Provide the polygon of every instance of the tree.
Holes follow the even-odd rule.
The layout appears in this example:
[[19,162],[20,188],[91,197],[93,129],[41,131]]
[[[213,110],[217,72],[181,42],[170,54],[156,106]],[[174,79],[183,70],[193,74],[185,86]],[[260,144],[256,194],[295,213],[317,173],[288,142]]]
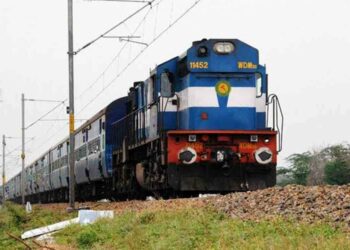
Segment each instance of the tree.
[[336,185],[342,185],[350,183],[350,166],[349,162],[343,161],[337,159],[326,164],[325,169],[325,180],[327,184]]
[[309,167],[311,159],[312,154],[308,151],[300,154],[294,154],[288,157],[287,160],[291,165],[290,166],[292,174],[294,181],[296,184],[305,185],[307,184],[307,179],[310,169]]
[[291,165],[287,168],[282,168],[278,170],[280,184],[288,184],[292,183],[304,185],[320,185],[324,184],[339,185],[350,183],[350,145],[344,144],[331,145],[320,150],[312,151],[313,152],[308,151],[300,154],[294,154],[288,157],[287,160]]
[[341,185],[350,183],[350,146],[348,145],[339,144],[338,145],[331,146],[324,149],[324,153],[328,156],[329,160],[325,167],[325,180],[327,184],[336,185]]

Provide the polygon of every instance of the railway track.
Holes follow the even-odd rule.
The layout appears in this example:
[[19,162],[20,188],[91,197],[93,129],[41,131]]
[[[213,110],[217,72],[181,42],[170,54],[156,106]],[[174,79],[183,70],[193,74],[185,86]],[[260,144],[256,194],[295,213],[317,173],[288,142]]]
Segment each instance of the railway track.
[[[322,220],[334,223],[346,223],[350,228],[350,185],[338,186],[321,186],[307,187],[295,185],[290,185],[285,187],[276,187],[250,192],[231,193],[226,195],[209,196],[190,198],[185,198],[162,200],[136,200],[113,202],[91,202],[77,203],[76,207],[88,208],[96,210],[114,210],[116,214],[128,211],[132,211],[137,213],[147,211],[153,212],[179,209],[208,207],[238,219],[257,221],[266,218],[281,217],[294,219],[302,221],[311,222]],[[37,206],[51,210],[66,210],[67,204],[65,203],[34,205],[34,210]]]

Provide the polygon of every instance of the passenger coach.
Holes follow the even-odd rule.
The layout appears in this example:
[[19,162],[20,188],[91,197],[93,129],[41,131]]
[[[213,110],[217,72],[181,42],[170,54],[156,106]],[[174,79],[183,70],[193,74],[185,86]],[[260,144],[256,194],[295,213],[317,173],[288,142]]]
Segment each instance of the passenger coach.
[[[112,141],[112,123],[120,119],[126,115],[126,97],[115,100],[76,130],[75,141],[75,172],[76,182],[78,186],[77,193],[78,199],[89,199],[108,196],[111,196],[112,154],[115,146]],[[68,200],[68,185],[69,181],[68,156],[69,140],[65,138],[45,153],[25,169],[25,191],[26,199],[35,202],[61,201]],[[6,188],[7,198],[13,200],[21,201],[21,174],[19,173],[7,183]]]

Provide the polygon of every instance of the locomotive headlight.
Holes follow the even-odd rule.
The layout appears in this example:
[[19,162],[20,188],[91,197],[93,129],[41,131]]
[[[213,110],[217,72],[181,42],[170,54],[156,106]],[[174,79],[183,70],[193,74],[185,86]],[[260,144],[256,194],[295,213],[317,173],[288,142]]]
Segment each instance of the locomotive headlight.
[[216,153],[216,158],[217,162],[223,162],[225,159],[225,151],[221,150],[218,150]]
[[178,154],[178,159],[183,163],[188,165],[193,163],[195,162],[197,158],[197,154],[195,150],[194,149],[190,147],[186,147],[186,148],[181,149]]
[[219,43],[215,43],[214,47],[214,51],[219,54],[228,54],[233,52],[234,50],[234,45],[232,43],[228,42],[217,42]]
[[208,54],[208,48],[206,46],[202,46],[200,47],[199,47],[197,51],[197,55],[200,57],[206,57]]
[[267,147],[262,147],[255,151],[254,155],[256,160],[259,164],[264,164],[262,165],[269,164],[272,160],[272,158],[273,154],[271,150]]

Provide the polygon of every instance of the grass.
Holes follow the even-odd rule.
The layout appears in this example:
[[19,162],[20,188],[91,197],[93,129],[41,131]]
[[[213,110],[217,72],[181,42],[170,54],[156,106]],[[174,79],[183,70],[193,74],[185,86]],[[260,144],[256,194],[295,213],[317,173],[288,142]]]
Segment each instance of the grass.
[[233,219],[209,209],[188,209],[163,212],[146,212],[136,213],[128,212],[117,216],[112,220],[102,220],[92,225],[84,226],[74,225],[56,234],[57,243],[81,249],[195,249],[321,249],[350,249],[350,236],[341,228],[336,228],[326,223],[306,224],[299,222],[277,218],[273,220],[256,222]]
[[[350,236],[345,227],[336,227],[323,222],[310,224],[279,218],[257,222],[234,219],[208,208],[195,209],[182,209],[167,211],[149,212],[145,211],[137,212],[125,212],[117,216],[112,220],[102,220],[87,226],[73,225],[57,233],[55,238],[59,246],[68,246],[78,249],[208,249],[305,249],[350,249]],[[68,214],[64,211],[45,210],[39,207],[35,207],[33,213],[27,215],[21,206],[9,203],[0,212],[0,249],[24,249],[22,244],[6,236],[6,231],[18,236],[26,230],[50,224],[77,216],[76,213]]]
[[[24,249],[24,246],[20,243],[9,237],[6,233],[7,232],[19,237],[24,231],[47,225],[71,218],[78,216],[76,213],[68,214],[64,211],[60,212],[54,212],[49,210],[45,210],[39,207],[35,207],[32,213],[27,214],[22,206],[14,204],[9,202],[0,211],[0,250],[5,249]],[[34,245],[29,242],[29,245]]]

